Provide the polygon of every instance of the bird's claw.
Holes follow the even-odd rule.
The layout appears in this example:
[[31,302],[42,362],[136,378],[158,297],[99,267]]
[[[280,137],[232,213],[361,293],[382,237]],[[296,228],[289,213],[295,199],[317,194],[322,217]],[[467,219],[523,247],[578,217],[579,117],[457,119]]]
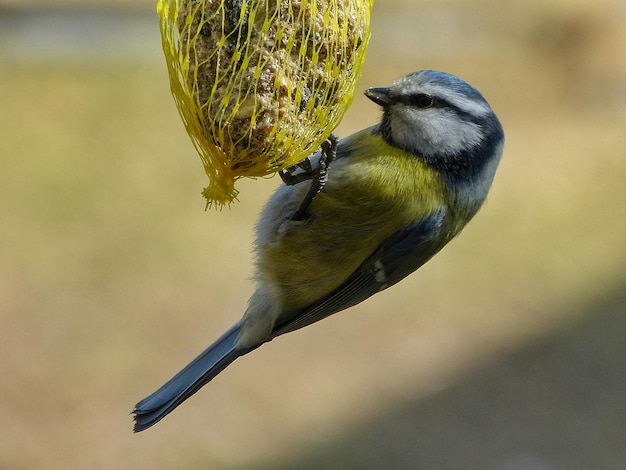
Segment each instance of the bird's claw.
[[[323,188],[327,180],[329,166],[336,156],[338,138],[335,134],[331,134],[327,140],[322,143],[320,157],[316,168],[312,167],[311,161],[308,157],[301,162],[285,171],[280,171],[279,174],[281,178],[286,185],[293,185],[311,179],[311,186],[305,197],[290,220],[299,221],[303,219],[307,209],[314,198]],[[293,174],[298,169],[304,170],[301,173]]]
[[[284,170],[279,171],[279,175],[285,185],[291,186],[307,180],[312,179],[313,175],[313,170],[311,162],[309,156],[306,159],[299,163]],[[301,173],[294,174],[298,169],[304,170]]]

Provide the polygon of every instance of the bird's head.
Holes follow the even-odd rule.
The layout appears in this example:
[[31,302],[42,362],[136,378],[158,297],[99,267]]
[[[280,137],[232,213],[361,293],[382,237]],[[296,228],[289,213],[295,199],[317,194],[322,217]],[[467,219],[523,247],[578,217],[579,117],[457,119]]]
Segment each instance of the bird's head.
[[387,88],[370,88],[365,91],[366,96],[383,108],[383,116],[377,130],[388,144],[405,150],[419,157],[451,179],[467,179],[481,172],[486,165],[495,167],[502,151],[504,136],[500,122],[481,93],[464,81],[450,74],[429,70],[408,74]]

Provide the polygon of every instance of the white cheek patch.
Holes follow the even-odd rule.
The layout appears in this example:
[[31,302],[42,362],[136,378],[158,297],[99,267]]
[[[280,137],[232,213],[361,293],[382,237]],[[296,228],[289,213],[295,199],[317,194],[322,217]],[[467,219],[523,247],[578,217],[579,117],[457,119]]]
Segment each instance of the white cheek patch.
[[424,130],[422,137],[425,141],[429,141],[441,151],[442,150],[447,154],[455,154],[466,149],[480,144],[483,138],[482,129],[478,124],[462,120],[459,116],[451,112],[441,112],[442,110],[434,108],[424,113],[423,117],[426,122],[422,129]]
[[452,112],[439,108],[433,108],[426,110],[416,110],[404,105],[398,105],[393,110],[391,114],[392,139],[401,147],[425,156],[441,155],[442,154],[455,155],[468,148],[478,145],[482,142],[483,136],[481,127],[474,123],[462,120],[459,116]]

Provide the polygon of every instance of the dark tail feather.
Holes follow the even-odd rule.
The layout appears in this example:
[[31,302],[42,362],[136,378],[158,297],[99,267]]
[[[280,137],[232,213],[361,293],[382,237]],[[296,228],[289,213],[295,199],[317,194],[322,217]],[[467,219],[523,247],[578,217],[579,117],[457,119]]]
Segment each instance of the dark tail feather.
[[220,338],[159,389],[136,405],[133,412],[135,422],[134,427],[134,432],[140,432],[154,425],[215,377],[236,359],[250,351],[250,349],[242,350],[235,347],[240,328],[239,323],[229,330]]

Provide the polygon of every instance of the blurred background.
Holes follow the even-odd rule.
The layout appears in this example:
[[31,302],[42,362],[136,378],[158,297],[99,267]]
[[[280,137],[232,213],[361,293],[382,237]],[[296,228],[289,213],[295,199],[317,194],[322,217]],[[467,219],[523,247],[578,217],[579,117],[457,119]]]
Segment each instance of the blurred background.
[[[253,289],[251,245],[255,220],[264,200],[279,183],[277,178],[240,182],[240,201],[227,210],[204,212],[205,175],[171,98],[153,0],[0,0],[0,376],[0,469],[114,468],[309,469],[329,468],[557,470],[626,469],[626,82],[626,3],[622,0],[491,1],[431,0],[378,0],[373,10],[373,34],[360,87],[384,86],[410,71],[428,68],[456,73],[482,91],[502,120],[507,136],[505,154],[486,206],[461,236],[417,274],[360,305],[299,332],[281,338],[243,358],[156,427],[133,436],[129,412],[137,401],[158,387],[239,318]],[[337,132],[341,137],[376,122],[380,111],[359,93]]]

